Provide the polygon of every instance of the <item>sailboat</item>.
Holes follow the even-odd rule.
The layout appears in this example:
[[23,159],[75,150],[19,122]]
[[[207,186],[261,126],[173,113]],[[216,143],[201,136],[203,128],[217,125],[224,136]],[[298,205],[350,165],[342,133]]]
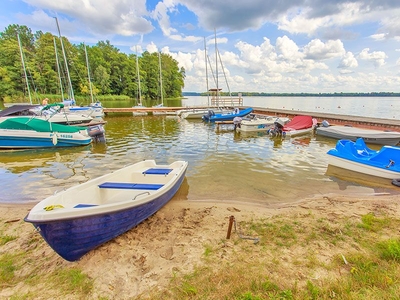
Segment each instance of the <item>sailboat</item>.
[[[137,105],[132,107],[135,108],[144,108],[143,103],[142,105],[141,92],[140,74],[139,67],[138,57],[137,50],[137,46],[136,49],[136,66],[138,82],[138,98]],[[143,116],[147,115],[147,112],[143,111],[133,111],[133,116]]]
[[[77,106],[76,103],[70,75],[66,56],[62,37],[60,29],[57,18],[55,17],[56,22],[63,55],[65,65],[65,69],[67,74],[68,84],[69,95],[69,99],[65,100],[63,98],[63,103],[65,107],[68,111],[72,113],[85,114],[91,116],[95,118],[99,117],[100,118],[104,117],[104,112],[100,102],[93,103],[93,100],[91,105],[87,106]],[[88,73],[89,75],[89,68],[86,49],[85,45],[85,50]],[[89,82],[90,80],[90,74],[89,76]],[[91,82],[90,85],[91,87]]]
[[[241,121],[241,119],[251,113],[253,110],[251,107],[241,110],[237,107],[233,110],[225,110],[221,112],[219,111],[215,112],[214,110],[210,110],[202,116],[203,121],[209,122],[222,121],[232,121],[236,118]],[[229,86],[226,77],[221,58],[217,47],[217,43],[216,32],[215,33],[215,42],[216,68],[215,77],[216,89],[208,90],[214,92],[213,102],[215,103],[220,111],[220,100],[222,100],[220,97],[220,92],[221,90],[218,85],[218,78],[219,80],[218,71],[218,61],[220,61],[223,71],[226,83],[230,92]]]
[[[197,108],[193,108],[191,109],[181,110],[180,113],[180,117],[184,119],[202,119],[203,116],[208,113],[211,108],[201,108],[195,109]],[[207,93],[208,101],[208,107],[210,107],[210,96],[209,92],[210,92],[208,84],[208,59],[206,43],[206,39],[204,37],[205,62],[206,78]]]
[[[160,87],[161,103],[155,106],[152,107],[156,108],[163,108],[164,106],[163,93],[162,76],[161,58],[160,52],[158,52],[159,68],[159,77]],[[164,111],[159,111],[155,110],[154,112],[153,110],[153,115],[164,115],[167,113]]]

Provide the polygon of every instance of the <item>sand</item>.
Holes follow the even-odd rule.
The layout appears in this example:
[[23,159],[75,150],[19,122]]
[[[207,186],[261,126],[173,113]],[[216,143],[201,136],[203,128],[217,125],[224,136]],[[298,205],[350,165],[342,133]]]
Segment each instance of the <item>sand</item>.
[[[142,293],[167,286],[173,274],[186,274],[191,272],[195,266],[201,264],[205,245],[216,245],[227,237],[229,219],[232,215],[237,222],[262,218],[271,218],[278,215],[289,219],[296,215],[304,214],[304,223],[311,212],[314,218],[342,218],[351,216],[358,218],[369,212],[383,211],[389,215],[400,218],[400,196],[381,194],[368,194],[348,195],[328,194],[300,200],[294,203],[275,204],[271,206],[259,206],[237,203],[221,203],[217,201],[184,201],[175,198],[153,216],[135,228],[92,251],[76,262],[68,262],[59,257],[43,240],[31,225],[22,221],[32,206],[0,204],[1,226],[0,231],[3,235],[17,236],[18,238],[0,246],[0,255],[7,253],[25,252],[27,256],[22,258],[21,267],[15,274],[20,275],[32,273],[39,274],[50,274],[55,271],[70,268],[78,268],[94,280],[94,289],[89,298],[107,297],[111,299],[132,299]],[[45,299],[58,295],[59,291],[38,285],[32,286],[22,281],[14,285],[3,285],[0,292],[0,298],[4,299],[16,294],[23,295],[29,292],[39,295]],[[233,230],[231,238],[233,241],[239,237]],[[73,294],[62,298],[76,299]]]

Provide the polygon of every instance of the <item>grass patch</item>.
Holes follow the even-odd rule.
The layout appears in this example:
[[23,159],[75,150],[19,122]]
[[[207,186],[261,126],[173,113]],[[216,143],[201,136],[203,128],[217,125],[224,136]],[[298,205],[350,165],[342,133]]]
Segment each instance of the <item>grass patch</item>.
[[17,260],[17,256],[9,254],[5,254],[0,257],[0,281],[1,285],[6,285],[13,284],[15,275],[15,272],[18,268]]
[[90,278],[79,269],[71,268],[73,269],[60,270],[52,275],[52,279],[53,283],[60,287],[66,294],[74,294],[82,296],[88,295],[92,291],[93,287],[93,280]]
[[9,242],[14,240],[18,237],[14,236],[6,235],[1,235],[0,238],[0,246],[4,245]]
[[238,299],[242,300],[283,299],[400,299],[400,239],[387,239],[391,232],[396,231],[400,223],[399,219],[368,214],[362,216],[357,222],[354,218],[332,219],[311,219],[304,223],[295,218],[274,217],[273,222],[269,219],[259,221],[241,222],[240,227],[245,235],[249,233],[260,238],[258,245],[246,240],[240,240],[236,234],[230,255],[221,255],[223,250],[207,245],[203,257],[206,267],[200,265],[189,275],[174,278],[165,290],[143,295],[141,299],[184,299]]

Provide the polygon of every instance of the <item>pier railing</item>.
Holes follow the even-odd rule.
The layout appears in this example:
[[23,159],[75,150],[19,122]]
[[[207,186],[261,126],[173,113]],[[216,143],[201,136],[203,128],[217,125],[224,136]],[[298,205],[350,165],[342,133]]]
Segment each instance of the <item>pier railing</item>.
[[217,97],[212,97],[211,100],[211,104],[212,106],[223,107],[228,107],[243,106],[243,98],[241,97],[223,97],[225,98],[220,97],[216,98]]

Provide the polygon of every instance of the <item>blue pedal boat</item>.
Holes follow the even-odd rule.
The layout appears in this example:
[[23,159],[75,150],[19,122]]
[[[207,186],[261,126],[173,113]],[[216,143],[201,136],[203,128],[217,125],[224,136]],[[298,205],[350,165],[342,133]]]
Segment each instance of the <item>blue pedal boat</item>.
[[391,179],[400,178],[400,147],[394,146],[384,146],[379,150],[375,150],[368,148],[362,138],[358,138],[355,142],[350,140],[339,140],[334,148],[328,151],[329,159],[329,164],[338,167],[357,172],[382,178]]
[[154,160],[145,160],[75,186],[51,196],[43,200],[34,206],[23,221],[31,222],[51,248],[63,258],[69,261],[76,261],[88,252],[133,228],[154,214],[171,200],[180,187],[184,179],[188,164],[186,161],[176,161],[168,165],[157,165]]

